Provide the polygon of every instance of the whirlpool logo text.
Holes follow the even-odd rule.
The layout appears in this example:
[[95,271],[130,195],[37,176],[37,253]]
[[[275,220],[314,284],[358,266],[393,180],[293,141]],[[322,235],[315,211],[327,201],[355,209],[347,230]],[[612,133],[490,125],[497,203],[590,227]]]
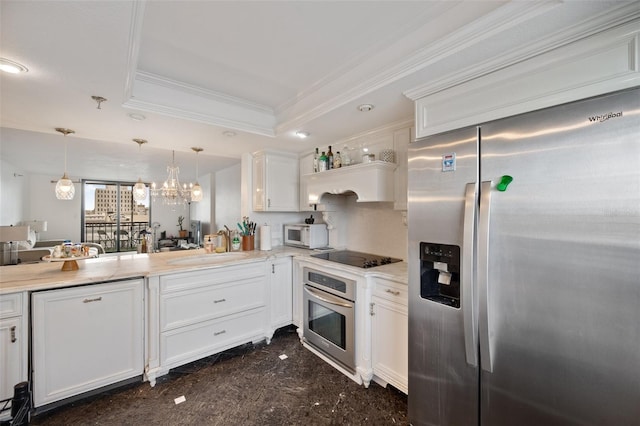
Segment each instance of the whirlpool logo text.
[[623,111],[618,111],[620,112],[610,112],[606,114],[599,115],[593,116],[588,117],[589,121],[592,122],[603,122],[608,120],[612,118],[619,118],[623,116]]

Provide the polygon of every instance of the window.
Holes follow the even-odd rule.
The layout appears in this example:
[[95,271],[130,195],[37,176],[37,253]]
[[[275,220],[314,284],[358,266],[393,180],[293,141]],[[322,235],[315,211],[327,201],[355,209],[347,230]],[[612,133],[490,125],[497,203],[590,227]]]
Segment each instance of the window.
[[84,180],[83,185],[82,212],[82,241],[102,244],[106,252],[136,251],[141,231],[145,231],[149,227],[150,219],[150,205],[149,194],[143,202],[137,202],[133,199],[132,190],[134,183],[130,183],[103,181],[94,181]]

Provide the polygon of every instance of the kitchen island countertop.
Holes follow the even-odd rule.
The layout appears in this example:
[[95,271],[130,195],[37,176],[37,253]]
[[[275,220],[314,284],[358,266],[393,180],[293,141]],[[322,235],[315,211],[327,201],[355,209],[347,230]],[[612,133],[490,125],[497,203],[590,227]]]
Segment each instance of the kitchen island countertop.
[[[306,257],[310,260],[327,265],[327,261],[320,260],[309,257],[314,251],[290,247],[280,246],[268,251],[255,250],[244,252],[245,256],[240,258],[233,256],[210,263],[204,262],[180,263],[180,259],[190,257],[216,257],[215,253],[206,254],[203,249],[155,253],[151,254],[130,254],[106,255],[96,258],[77,261],[80,267],[77,271],[61,271],[61,264],[57,262],[4,266],[0,267],[0,294],[5,294],[23,291],[33,291],[66,287],[76,285],[96,283],[139,277],[147,277],[173,273],[205,269],[213,269],[237,264],[248,263],[289,256]],[[379,276],[406,284],[407,280],[406,261],[368,269],[348,267],[350,271],[364,275]]]

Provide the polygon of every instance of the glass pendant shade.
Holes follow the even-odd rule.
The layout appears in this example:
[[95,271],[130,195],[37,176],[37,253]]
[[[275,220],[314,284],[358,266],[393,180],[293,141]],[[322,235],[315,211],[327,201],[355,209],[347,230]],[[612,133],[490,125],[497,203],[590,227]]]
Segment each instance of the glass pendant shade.
[[142,182],[140,178],[139,178],[136,184],[134,185],[132,190],[133,194],[133,199],[136,201],[142,201],[146,200],[147,196],[147,189],[146,184]]
[[75,187],[72,181],[70,180],[65,172],[63,176],[56,184],[55,193],[56,191],[56,198],[60,200],[73,200],[75,193]]
[[196,182],[191,189],[191,201],[197,202],[202,201],[203,197],[203,192],[201,186]]
[[68,134],[75,133],[75,131],[70,129],[62,128],[55,128],[56,131],[61,133],[65,136],[64,153],[64,173],[62,178],[57,181],[55,190],[56,194],[56,198],[60,200],[73,200],[75,193],[75,187],[72,181],[68,178],[67,173],[67,144],[66,137]]

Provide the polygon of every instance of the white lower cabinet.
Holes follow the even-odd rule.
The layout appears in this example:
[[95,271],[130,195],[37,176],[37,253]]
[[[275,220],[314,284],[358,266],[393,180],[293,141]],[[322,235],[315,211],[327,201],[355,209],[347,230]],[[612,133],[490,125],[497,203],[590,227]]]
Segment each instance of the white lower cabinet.
[[376,278],[372,296],[370,313],[371,315],[372,365],[375,381],[384,386],[388,383],[407,394],[408,389],[408,300],[407,285],[383,279]]
[[142,279],[129,280],[32,293],[32,342],[33,398],[35,408],[41,406],[143,374],[144,364],[144,291]]
[[272,330],[292,324],[292,285],[293,281],[292,272],[292,261],[291,257],[283,257],[271,261],[267,264],[270,283],[270,301],[271,323]]
[[159,369],[153,376],[165,374],[172,368],[199,359],[247,342],[261,340],[268,337],[267,285],[263,261],[220,268],[164,275],[160,277],[159,306],[160,337],[159,342]]
[[[25,297],[22,292],[12,294],[0,295],[0,400],[11,398],[13,395],[13,389],[16,384],[27,380],[27,343],[26,322],[23,314]],[[10,412],[5,412],[9,416]]]

